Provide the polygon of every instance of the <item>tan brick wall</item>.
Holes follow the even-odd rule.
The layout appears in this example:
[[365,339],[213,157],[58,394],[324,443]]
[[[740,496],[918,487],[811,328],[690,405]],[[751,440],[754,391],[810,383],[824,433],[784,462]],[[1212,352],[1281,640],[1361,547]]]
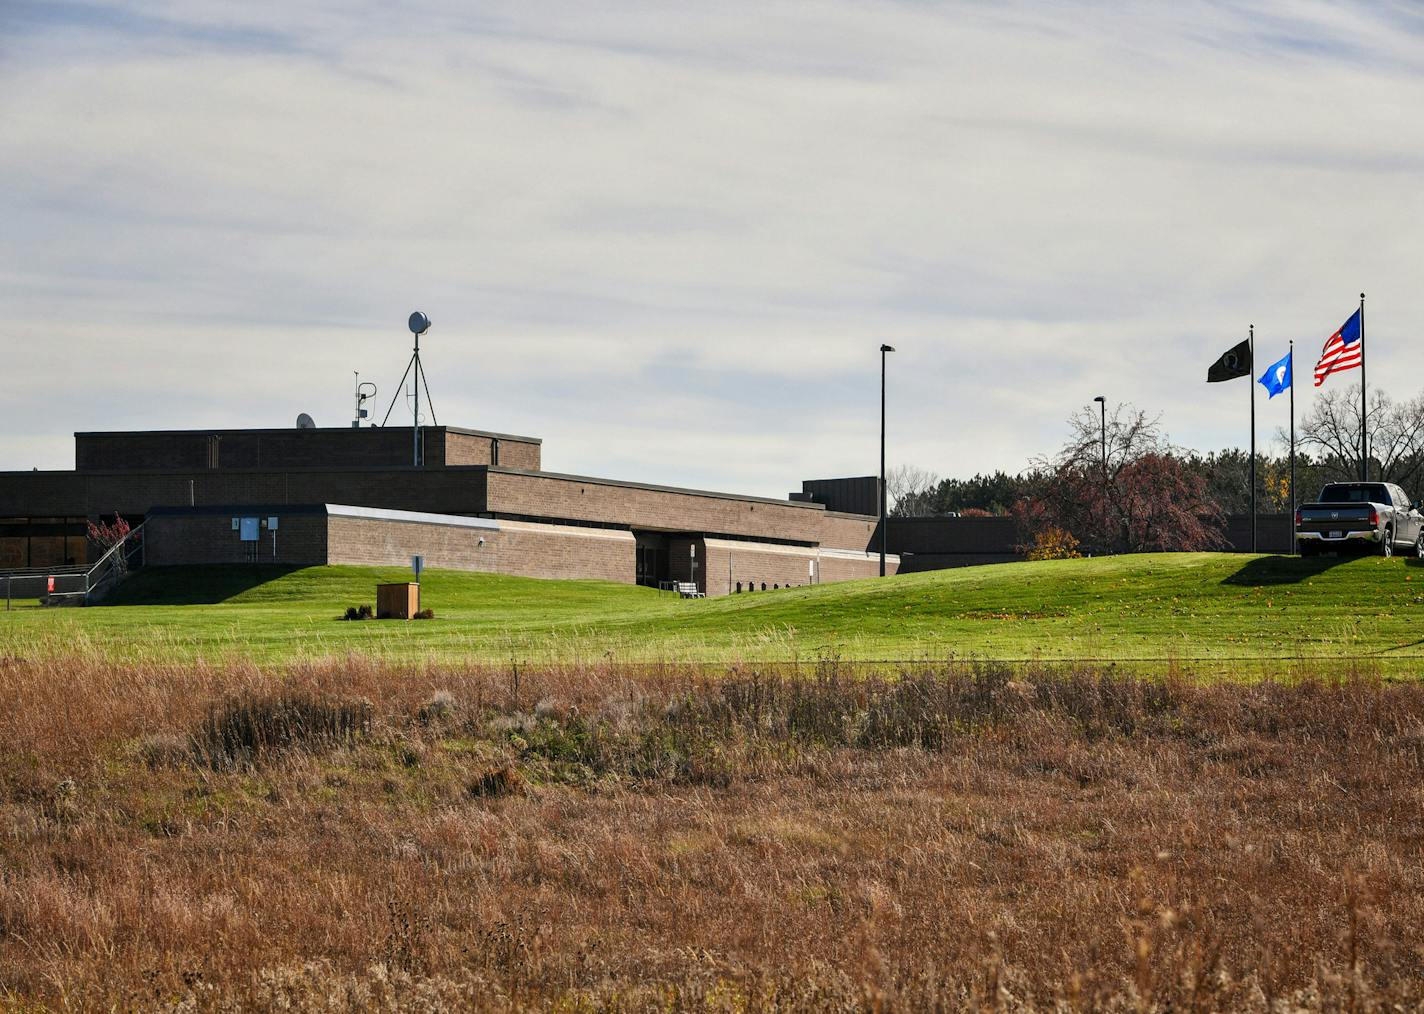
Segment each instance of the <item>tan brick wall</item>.
[[500,521],[499,562],[500,573],[544,578],[595,579],[631,584],[636,580],[635,539],[631,532],[624,531]]
[[784,587],[802,587],[812,583],[808,566],[817,559],[818,551],[814,548],[801,548],[727,540],[707,539],[706,544],[706,593],[712,596],[723,595],[735,590],[738,581],[746,588],[754,582],[758,590],[764,581],[769,591],[775,584]]
[[479,544],[482,537],[488,541],[496,532],[456,526],[331,516],[327,526],[327,553],[330,563],[369,566],[409,565],[412,555],[424,555],[427,568],[491,571],[496,568],[486,565],[492,554]]
[[878,554],[878,545],[874,544],[878,523],[876,518],[830,512],[826,512],[821,520],[819,541],[822,546],[859,552],[874,548]]
[[497,437],[446,431],[445,444],[445,464],[462,466],[496,464],[493,458],[493,443],[498,440],[498,464],[504,467],[533,471],[541,469],[541,445],[534,442],[522,441],[509,437]]
[[[146,564],[156,566],[234,563],[247,562],[250,544],[240,541],[238,532],[231,530],[231,517],[204,514],[185,516],[158,515],[149,519],[144,528]],[[257,562],[266,564],[317,565],[326,563],[326,518],[321,515],[280,516],[275,546],[270,532],[261,532],[257,544]]]
[[443,525],[344,517],[330,517],[328,527],[328,557],[332,563],[375,566],[408,565],[411,555],[424,555],[427,568],[467,570],[551,579],[599,579],[631,584],[635,578],[634,536],[629,532],[502,521],[498,531]]
[[[818,566],[820,583],[827,584],[842,581],[877,577],[879,573],[879,559],[878,552],[851,556],[828,552],[821,554]],[[887,576],[899,573],[899,557],[887,554],[886,567]]]
[[756,501],[711,495],[604,484],[574,477],[524,474],[492,468],[489,473],[488,509],[495,513],[609,522],[630,527],[753,536],[808,542],[819,541],[822,508],[771,501]]

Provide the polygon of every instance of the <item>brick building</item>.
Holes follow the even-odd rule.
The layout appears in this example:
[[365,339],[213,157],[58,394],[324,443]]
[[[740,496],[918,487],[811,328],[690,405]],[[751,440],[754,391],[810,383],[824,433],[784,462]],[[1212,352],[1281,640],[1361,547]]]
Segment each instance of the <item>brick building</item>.
[[[429,566],[551,578],[592,578],[653,585],[691,580],[707,595],[871,577],[879,570],[876,517],[863,512],[879,491],[874,479],[841,480],[779,500],[543,472],[540,439],[439,425],[421,429],[422,465],[412,466],[414,435],[410,428],[270,429],[77,433],[75,470],[0,473],[0,570],[43,569],[85,562],[85,522],[118,514],[134,525],[144,522],[148,563],[155,565],[261,562],[294,565],[337,563],[402,565],[419,552]],[[890,553],[886,571],[894,573],[900,560]]]

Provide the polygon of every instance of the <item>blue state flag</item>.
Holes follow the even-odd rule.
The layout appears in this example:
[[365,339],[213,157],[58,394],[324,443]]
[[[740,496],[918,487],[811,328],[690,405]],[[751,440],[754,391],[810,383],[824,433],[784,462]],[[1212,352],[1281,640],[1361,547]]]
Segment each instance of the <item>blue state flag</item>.
[[1259,378],[1259,382],[1266,388],[1271,399],[1283,392],[1292,386],[1292,354],[1288,353],[1286,357],[1267,368],[1266,372]]

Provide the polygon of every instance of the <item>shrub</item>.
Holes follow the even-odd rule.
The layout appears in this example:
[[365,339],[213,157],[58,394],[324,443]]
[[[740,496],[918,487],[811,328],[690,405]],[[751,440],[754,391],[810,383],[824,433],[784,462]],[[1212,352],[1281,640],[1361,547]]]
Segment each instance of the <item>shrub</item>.
[[435,618],[435,611],[431,608],[426,608],[418,611],[414,614],[413,619],[418,620],[430,620]]
[[373,608],[369,605],[364,605],[357,606],[352,606],[347,608],[342,619],[349,621],[355,621],[372,619],[374,615]]
[[1071,534],[1062,528],[1051,525],[1035,536],[1034,542],[1027,552],[1027,559],[1031,561],[1080,558],[1081,554],[1078,551],[1079,541]]

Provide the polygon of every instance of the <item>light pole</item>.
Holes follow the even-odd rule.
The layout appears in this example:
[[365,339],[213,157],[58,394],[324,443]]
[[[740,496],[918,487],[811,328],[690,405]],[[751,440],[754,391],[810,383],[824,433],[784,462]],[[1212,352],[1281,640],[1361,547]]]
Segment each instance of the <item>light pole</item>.
[[1109,505],[1107,453],[1106,448],[1106,407],[1105,396],[1099,395],[1092,400],[1100,405],[1100,461],[1102,477],[1102,494],[1104,498],[1103,509],[1107,513]]
[[884,577],[886,572],[887,501],[886,496],[886,358],[888,353],[892,353],[896,350],[887,344],[882,344],[880,348],[881,358],[881,409],[879,507],[879,527],[880,531],[879,548],[879,576]]
[[1101,466],[1105,485],[1106,485],[1107,469],[1106,438],[1105,405],[1105,397],[1101,395],[1094,397],[1093,401],[1100,404],[1101,414]]

